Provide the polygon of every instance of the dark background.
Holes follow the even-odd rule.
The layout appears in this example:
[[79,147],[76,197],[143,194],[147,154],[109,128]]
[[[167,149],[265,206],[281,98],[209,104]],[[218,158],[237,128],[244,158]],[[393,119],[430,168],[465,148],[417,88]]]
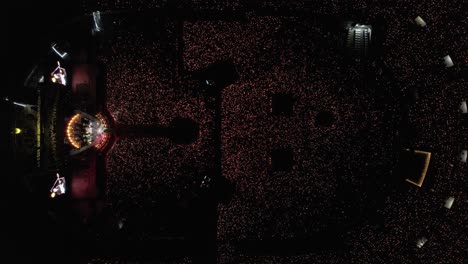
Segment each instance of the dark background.
[[[2,99],[7,96],[18,101],[26,102],[30,100],[25,94],[31,94],[23,85],[24,81],[41,56],[48,51],[50,43],[50,35],[59,25],[81,13],[80,0],[65,1],[49,0],[45,1],[19,0],[3,4],[1,20],[3,37],[1,43],[1,57],[4,67],[2,74],[4,80],[0,91],[1,101],[0,105],[1,139],[0,143],[2,152],[2,176],[1,217],[2,233],[0,263],[40,263],[45,260],[49,263],[60,262],[60,257],[64,255],[63,249],[66,242],[57,236],[63,236],[59,232],[55,232],[53,226],[49,226],[46,213],[40,210],[40,201],[33,200],[26,191],[19,175],[15,173],[16,167],[21,164],[13,164],[9,154],[9,141],[11,130],[12,112],[11,106]],[[70,263],[66,260],[62,259],[61,263]]]

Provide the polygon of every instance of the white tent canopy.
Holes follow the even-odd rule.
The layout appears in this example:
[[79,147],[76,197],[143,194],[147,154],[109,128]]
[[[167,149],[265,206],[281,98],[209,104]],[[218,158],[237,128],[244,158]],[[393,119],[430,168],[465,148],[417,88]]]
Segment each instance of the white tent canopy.
[[418,248],[422,248],[423,245],[424,247],[424,244],[429,240],[425,237],[423,237],[421,238],[416,241],[416,245]]
[[454,202],[455,198],[453,197],[448,197],[445,201],[444,207],[448,209],[450,209],[452,206]]
[[460,159],[461,161],[466,163],[467,162],[468,150],[462,150],[460,154]]
[[427,25],[425,21],[419,16],[418,15],[415,19],[415,23],[419,26],[421,27],[425,27]]
[[448,55],[447,55],[442,59],[444,59],[444,63],[447,68],[450,67],[454,66],[454,64],[450,56]]
[[468,113],[467,103],[466,101],[462,101],[460,105],[460,110],[463,111],[461,112],[465,114]]

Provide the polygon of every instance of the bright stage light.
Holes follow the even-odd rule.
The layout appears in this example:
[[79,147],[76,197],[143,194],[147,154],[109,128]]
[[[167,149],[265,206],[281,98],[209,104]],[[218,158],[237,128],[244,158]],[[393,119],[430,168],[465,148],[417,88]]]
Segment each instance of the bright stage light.
[[79,142],[75,140],[73,131],[75,124],[79,119],[80,118],[80,114],[75,114],[71,119],[68,124],[67,129],[66,131],[68,140],[72,145],[73,147],[77,148],[77,149],[81,147],[80,143]]
[[60,63],[61,62],[57,61],[57,65],[58,65],[51,74],[51,81],[54,83],[58,83],[62,85],[66,86],[67,82],[66,83],[66,78],[67,74],[65,69],[61,67]]
[[68,121],[66,129],[66,136],[67,140],[74,148],[73,155],[81,152],[92,147],[101,150],[108,143],[111,136],[108,129],[109,123],[107,119],[103,114],[99,113],[94,116],[88,114],[80,111],[76,111],[76,114]]
[[59,49],[56,43],[53,43],[51,46],[52,50],[60,57],[63,59],[64,58],[69,54],[67,52],[59,51]]
[[57,177],[55,182],[50,190],[51,195],[50,193],[51,198],[55,198],[57,195],[61,195],[65,193],[66,192],[65,183],[65,179],[64,177],[60,177],[60,176],[57,172],[56,177]]

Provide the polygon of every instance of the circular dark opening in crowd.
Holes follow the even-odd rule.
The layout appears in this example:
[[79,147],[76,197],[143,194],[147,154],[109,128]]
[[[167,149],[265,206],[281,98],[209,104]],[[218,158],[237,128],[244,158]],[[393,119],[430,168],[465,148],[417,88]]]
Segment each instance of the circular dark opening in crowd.
[[317,115],[315,120],[315,124],[318,126],[328,127],[332,125],[336,122],[336,119],[333,113],[328,111],[320,111]]
[[170,138],[174,143],[179,144],[189,144],[193,143],[198,139],[199,135],[199,124],[192,120],[188,118],[183,118],[179,117],[174,119],[171,123],[169,127],[170,133]]

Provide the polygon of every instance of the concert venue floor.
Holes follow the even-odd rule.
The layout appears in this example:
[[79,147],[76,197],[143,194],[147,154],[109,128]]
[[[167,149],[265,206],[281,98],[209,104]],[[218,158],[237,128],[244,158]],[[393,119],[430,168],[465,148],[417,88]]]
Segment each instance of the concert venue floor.
[[[458,3],[432,3],[441,8],[403,0],[394,5],[369,4],[363,13],[364,2],[356,0],[342,6],[326,2],[318,6],[295,1],[284,8],[281,4],[216,1],[209,9],[197,1],[179,1],[177,5],[153,4],[102,1],[83,7],[89,11],[101,10],[103,31],[86,37],[87,62],[97,67],[96,89],[98,109],[102,109],[112,121],[112,145],[96,156],[96,195],[86,207],[79,237],[85,242],[79,252],[88,263],[120,263],[124,260],[146,263],[341,263],[460,263],[463,259],[463,237],[466,163],[459,162],[458,154],[466,145],[466,117],[459,112],[458,104],[467,97],[466,79],[445,68],[438,60],[449,53],[461,66],[468,63],[468,54],[464,49],[466,18],[458,17]],[[357,60],[347,55],[344,48],[346,33],[344,27],[348,21],[373,25],[373,52],[369,59]],[[432,157],[424,184],[419,188],[407,182],[403,176],[409,165],[401,160],[405,149],[431,151]],[[428,21],[427,29],[415,29],[412,20],[420,14]],[[443,207],[444,199],[455,196],[455,205],[449,210]],[[422,237],[428,238],[427,244],[418,249],[415,242]]]

